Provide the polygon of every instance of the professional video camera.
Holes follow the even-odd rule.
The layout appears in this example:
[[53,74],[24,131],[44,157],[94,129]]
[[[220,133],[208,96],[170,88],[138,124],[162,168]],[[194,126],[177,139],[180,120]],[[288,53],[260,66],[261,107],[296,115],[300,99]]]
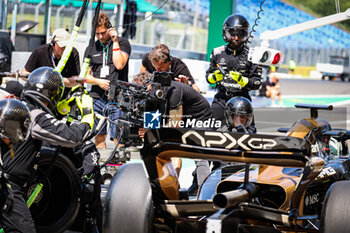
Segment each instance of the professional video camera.
[[110,99],[116,103],[116,107],[121,109],[124,112],[130,117],[136,120],[142,117],[144,106],[146,100],[151,98],[149,92],[146,87],[127,82],[117,80],[111,84],[110,92],[109,95]]
[[163,72],[154,72],[152,78],[146,82],[152,86],[151,90],[147,90],[147,86],[142,86],[131,83],[118,80],[111,82],[109,97],[115,103],[116,107],[120,109],[124,112],[124,116],[118,119],[115,123],[119,129],[121,134],[120,143],[127,145],[125,146],[136,145],[141,145],[142,141],[138,134],[139,128],[143,127],[143,113],[149,111],[158,111],[163,114],[166,113],[166,103],[164,90],[161,87],[170,86],[173,77],[173,73]]

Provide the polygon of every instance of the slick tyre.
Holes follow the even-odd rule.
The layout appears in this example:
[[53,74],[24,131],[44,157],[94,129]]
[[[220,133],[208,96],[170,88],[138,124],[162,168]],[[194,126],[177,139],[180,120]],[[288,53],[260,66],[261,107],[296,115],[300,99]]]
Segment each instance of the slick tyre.
[[126,164],[117,170],[110,184],[110,187],[107,194],[103,218],[103,232],[114,233],[145,233],[152,232],[152,226],[154,211],[151,187],[142,164]]
[[61,154],[58,155],[55,161],[54,166],[47,179],[44,179],[44,174],[47,170],[52,160],[52,158],[55,153],[54,149],[47,148],[43,148],[40,153],[40,157],[38,163],[38,168],[35,175],[35,180],[33,184],[28,186],[27,196],[29,197],[38,182],[43,182],[43,187],[30,209],[35,225],[37,233],[53,233],[51,232],[60,233],[67,229],[73,222],[77,215],[80,204],[79,200],[80,186],[80,180],[76,169],[71,161],[65,156]]
[[350,189],[350,181],[339,181],[331,185],[326,194],[324,201],[321,217],[321,233],[346,233],[350,232],[350,221],[349,223],[350,215],[350,195],[349,197]]

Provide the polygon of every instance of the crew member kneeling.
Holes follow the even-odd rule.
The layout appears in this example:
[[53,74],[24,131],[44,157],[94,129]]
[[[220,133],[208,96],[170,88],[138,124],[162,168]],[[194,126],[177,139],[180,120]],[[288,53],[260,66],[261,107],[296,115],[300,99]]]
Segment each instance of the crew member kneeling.
[[[64,90],[64,84],[62,76],[56,71],[49,67],[42,67],[33,71],[29,76],[24,88],[22,95],[22,99],[27,105],[30,110],[31,119],[30,134],[28,138],[21,143],[13,146],[13,153],[9,150],[6,152],[2,153],[3,163],[3,172],[7,174],[8,180],[12,187],[14,200],[12,210],[7,213],[3,213],[0,222],[5,232],[23,232],[28,233],[35,232],[34,223],[26,202],[26,187],[33,177],[35,160],[39,154],[43,141],[65,147],[75,147],[81,144],[89,135],[94,123],[92,103],[92,98],[84,93],[81,97],[77,98],[77,104],[81,112],[82,119],[80,123],[74,123],[69,126],[66,124],[56,119],[56,106],[60,99]],[[16,154],[14,158],[11,154]]]

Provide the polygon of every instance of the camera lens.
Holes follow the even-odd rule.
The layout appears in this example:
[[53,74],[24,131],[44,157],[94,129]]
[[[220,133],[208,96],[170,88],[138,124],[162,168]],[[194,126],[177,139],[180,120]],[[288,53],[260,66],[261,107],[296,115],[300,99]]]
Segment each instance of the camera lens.
[[156,90],[155,95],[158,99],[162,99],[164,96],[164,91],[162,90]]

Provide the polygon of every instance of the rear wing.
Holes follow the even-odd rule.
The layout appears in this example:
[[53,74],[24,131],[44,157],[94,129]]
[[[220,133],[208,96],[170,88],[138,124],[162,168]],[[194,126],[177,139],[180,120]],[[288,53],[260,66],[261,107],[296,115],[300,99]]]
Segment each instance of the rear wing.
[[310,114],[311,118],[317,118],[318,116],[318,110],[329,110],[329,111],[333,110],[333,105],[322,105],[310,104],[298,103],[294,105],[296,106],[294,107],[299,108],[306,108],[310,109]]
[[[297,108],[301,108],[310,109],[310,117],[315,119],[318,118],[318,110],[327,110],[332,111],[333,109],[333,105],[320,105],[312,104],[302,103],[298,103],[294,105]],[[282,128],[278,128],[278,132],[284,133],[289,132],[287,131],[291,128],[280,127]]]
[[247,163],[252,163],[281,166],[304,167],[311,153],[311,147],[309,141],[304,139],[285,136],[278,136],[259,134],[248,134],[224,132],[201,130],[173,128],[163,128],[160,129],[148,131],[145,136],[144,148],[140,151],[143,157],[155,156],[166,159],[173,157],[178,157],[196,159],[214,160]]

